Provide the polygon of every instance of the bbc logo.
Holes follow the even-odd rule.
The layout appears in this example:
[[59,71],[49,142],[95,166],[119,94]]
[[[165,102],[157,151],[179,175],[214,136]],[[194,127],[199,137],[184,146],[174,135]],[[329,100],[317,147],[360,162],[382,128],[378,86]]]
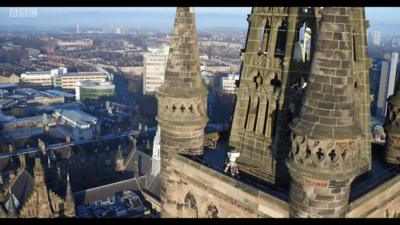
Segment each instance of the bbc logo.
[[36,8],[10,8],[9,12],[9,16],[11,17],[18,18],[34,18],[38,16],[38,12]]

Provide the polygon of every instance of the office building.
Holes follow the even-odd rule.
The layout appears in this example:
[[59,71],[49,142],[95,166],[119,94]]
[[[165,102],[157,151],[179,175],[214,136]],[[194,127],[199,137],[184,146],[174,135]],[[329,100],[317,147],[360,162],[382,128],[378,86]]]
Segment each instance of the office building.
[[165,46],[160,49],[149,49],[149,52],[144,54],[144,63],[143,84],[143,94],[154,93],[161,85],[164,81],[166,65],[169,49],[170,48]]
[[236,82],[239,80],[240,76],[239,74],[229,74],[226,76],[221,78],[221,87],[222,89],[225,93],[234,94],[236,90],[237,86],[236,87]]
[[377,31],[376,31],[372,34],[374,35],[373,38],[373,44],[379,46],[381,45],[381,32]]

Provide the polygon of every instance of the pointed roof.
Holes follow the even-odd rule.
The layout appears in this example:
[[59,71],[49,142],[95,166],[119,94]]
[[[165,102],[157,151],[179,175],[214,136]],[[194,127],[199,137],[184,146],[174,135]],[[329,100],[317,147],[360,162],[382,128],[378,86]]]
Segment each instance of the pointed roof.
[[314,55],[306,93],[300,115],[290,126],[295,134],[309,137],[317,139],[343,139],[354,138],[360,135],[361,131],[356,125],[354,119],[354,105],[353,92],[355,84],[352,76],[353,58],[351,28],[349,17],[349,7],[326,7],[323,12],[316,48]]
[[197,40],[197,36],[194,11],[193,7],[178,7],[176,13],[175,21],[172,36],[172,43],[169,51],[164,84],[159,88],[159,93],[170,96],[176,96],[181,98],[198,96],[199,94],[203,95],[207,95],[207,90],[202,81],[200,71],[200,60]]
[[16,208],[15,204],[14,199],[11,188],[11,184],[9,187],[9,191],[10,195],[8,209],[8,218],[16,218],[18,217]]
[[66,193],[65,202],[73,203],[74,201],[73,195],[71,187],[71,185],[69,176],[69,172],[67,172],[67,186]]
[[34,173],[34,175],[35,185],[39,185],[44,184],[44,172],[43,167],[41,163],[41,159],[38,157],[36,158],[35,158]]

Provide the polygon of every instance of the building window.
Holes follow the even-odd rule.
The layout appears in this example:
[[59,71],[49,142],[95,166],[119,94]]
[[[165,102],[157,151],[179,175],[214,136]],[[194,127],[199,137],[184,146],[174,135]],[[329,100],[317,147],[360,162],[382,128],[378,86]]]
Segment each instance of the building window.
[[193,218],[198,218],[198,214],[197,203],[193,195],[189,192],[186,196],[184,202],[184,217]]
[[218,218],[218,210],[215,205],[211,204],[209,205],[208,205],[206,213],[206,217],[211,218]]

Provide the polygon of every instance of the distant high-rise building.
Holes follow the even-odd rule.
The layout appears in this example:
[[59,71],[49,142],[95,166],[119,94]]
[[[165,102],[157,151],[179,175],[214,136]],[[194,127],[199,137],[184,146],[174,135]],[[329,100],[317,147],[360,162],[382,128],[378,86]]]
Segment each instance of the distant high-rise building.
[[387,86],[389,79],[389,75],[388,71],[389,67],[388,63],[386,61],[382,61],[381,66],[380,73],[379,88],[377,102],[376,117],[381,119],[385,117],[386,107],[387,90]]
[[308,61],[310,60],[311,44],[311,29],[309,26],[308,28],[305,22],[302,27],[300,29],[299,41],[301,49],[302,60],[303,62]]
[[370,95],[372,96],[371,109],[371,113],[373,116],[377,116],[377,104],[379,96],[380,84],[381,74],[382,70],[382,66],[385,62],[386,64],[388,63],[384,60],[378,59],[379,60],[374,60],[369,72],[370,88]]
[[170,48],[166,46],[160,49],[149,49],[149,52],[144,54],[144,62],[143,85],[143,94],[153,93],[161,86],[164,81],[165,73],[169,49]]
[[79,24],[77,24],[76,27],[76,33],[79,34],[80,32]]
[[397,70],[398,58],[398,54],[399,53],[395,52],[391,54],[390,67],[389,73],[390,77],[388,85],[388,93],[387,97],[388,97],[394,94],[396,79]]
[[381,32],[377,31],[374,32],[373,40],[373,44],[379,46],[380,46],[381,42]]
[[383,121],[386,116],[387,112],[387,99],[394,94],[396,79],[397,68],[398,60],[398,53],[392,53],[390,62],[390,66],[389,68],[389,63],[385,62],[382,63],[381,70],[381,74],[379,84],[379,90],[377,102],[377,106],[376,117],[382,121]]

